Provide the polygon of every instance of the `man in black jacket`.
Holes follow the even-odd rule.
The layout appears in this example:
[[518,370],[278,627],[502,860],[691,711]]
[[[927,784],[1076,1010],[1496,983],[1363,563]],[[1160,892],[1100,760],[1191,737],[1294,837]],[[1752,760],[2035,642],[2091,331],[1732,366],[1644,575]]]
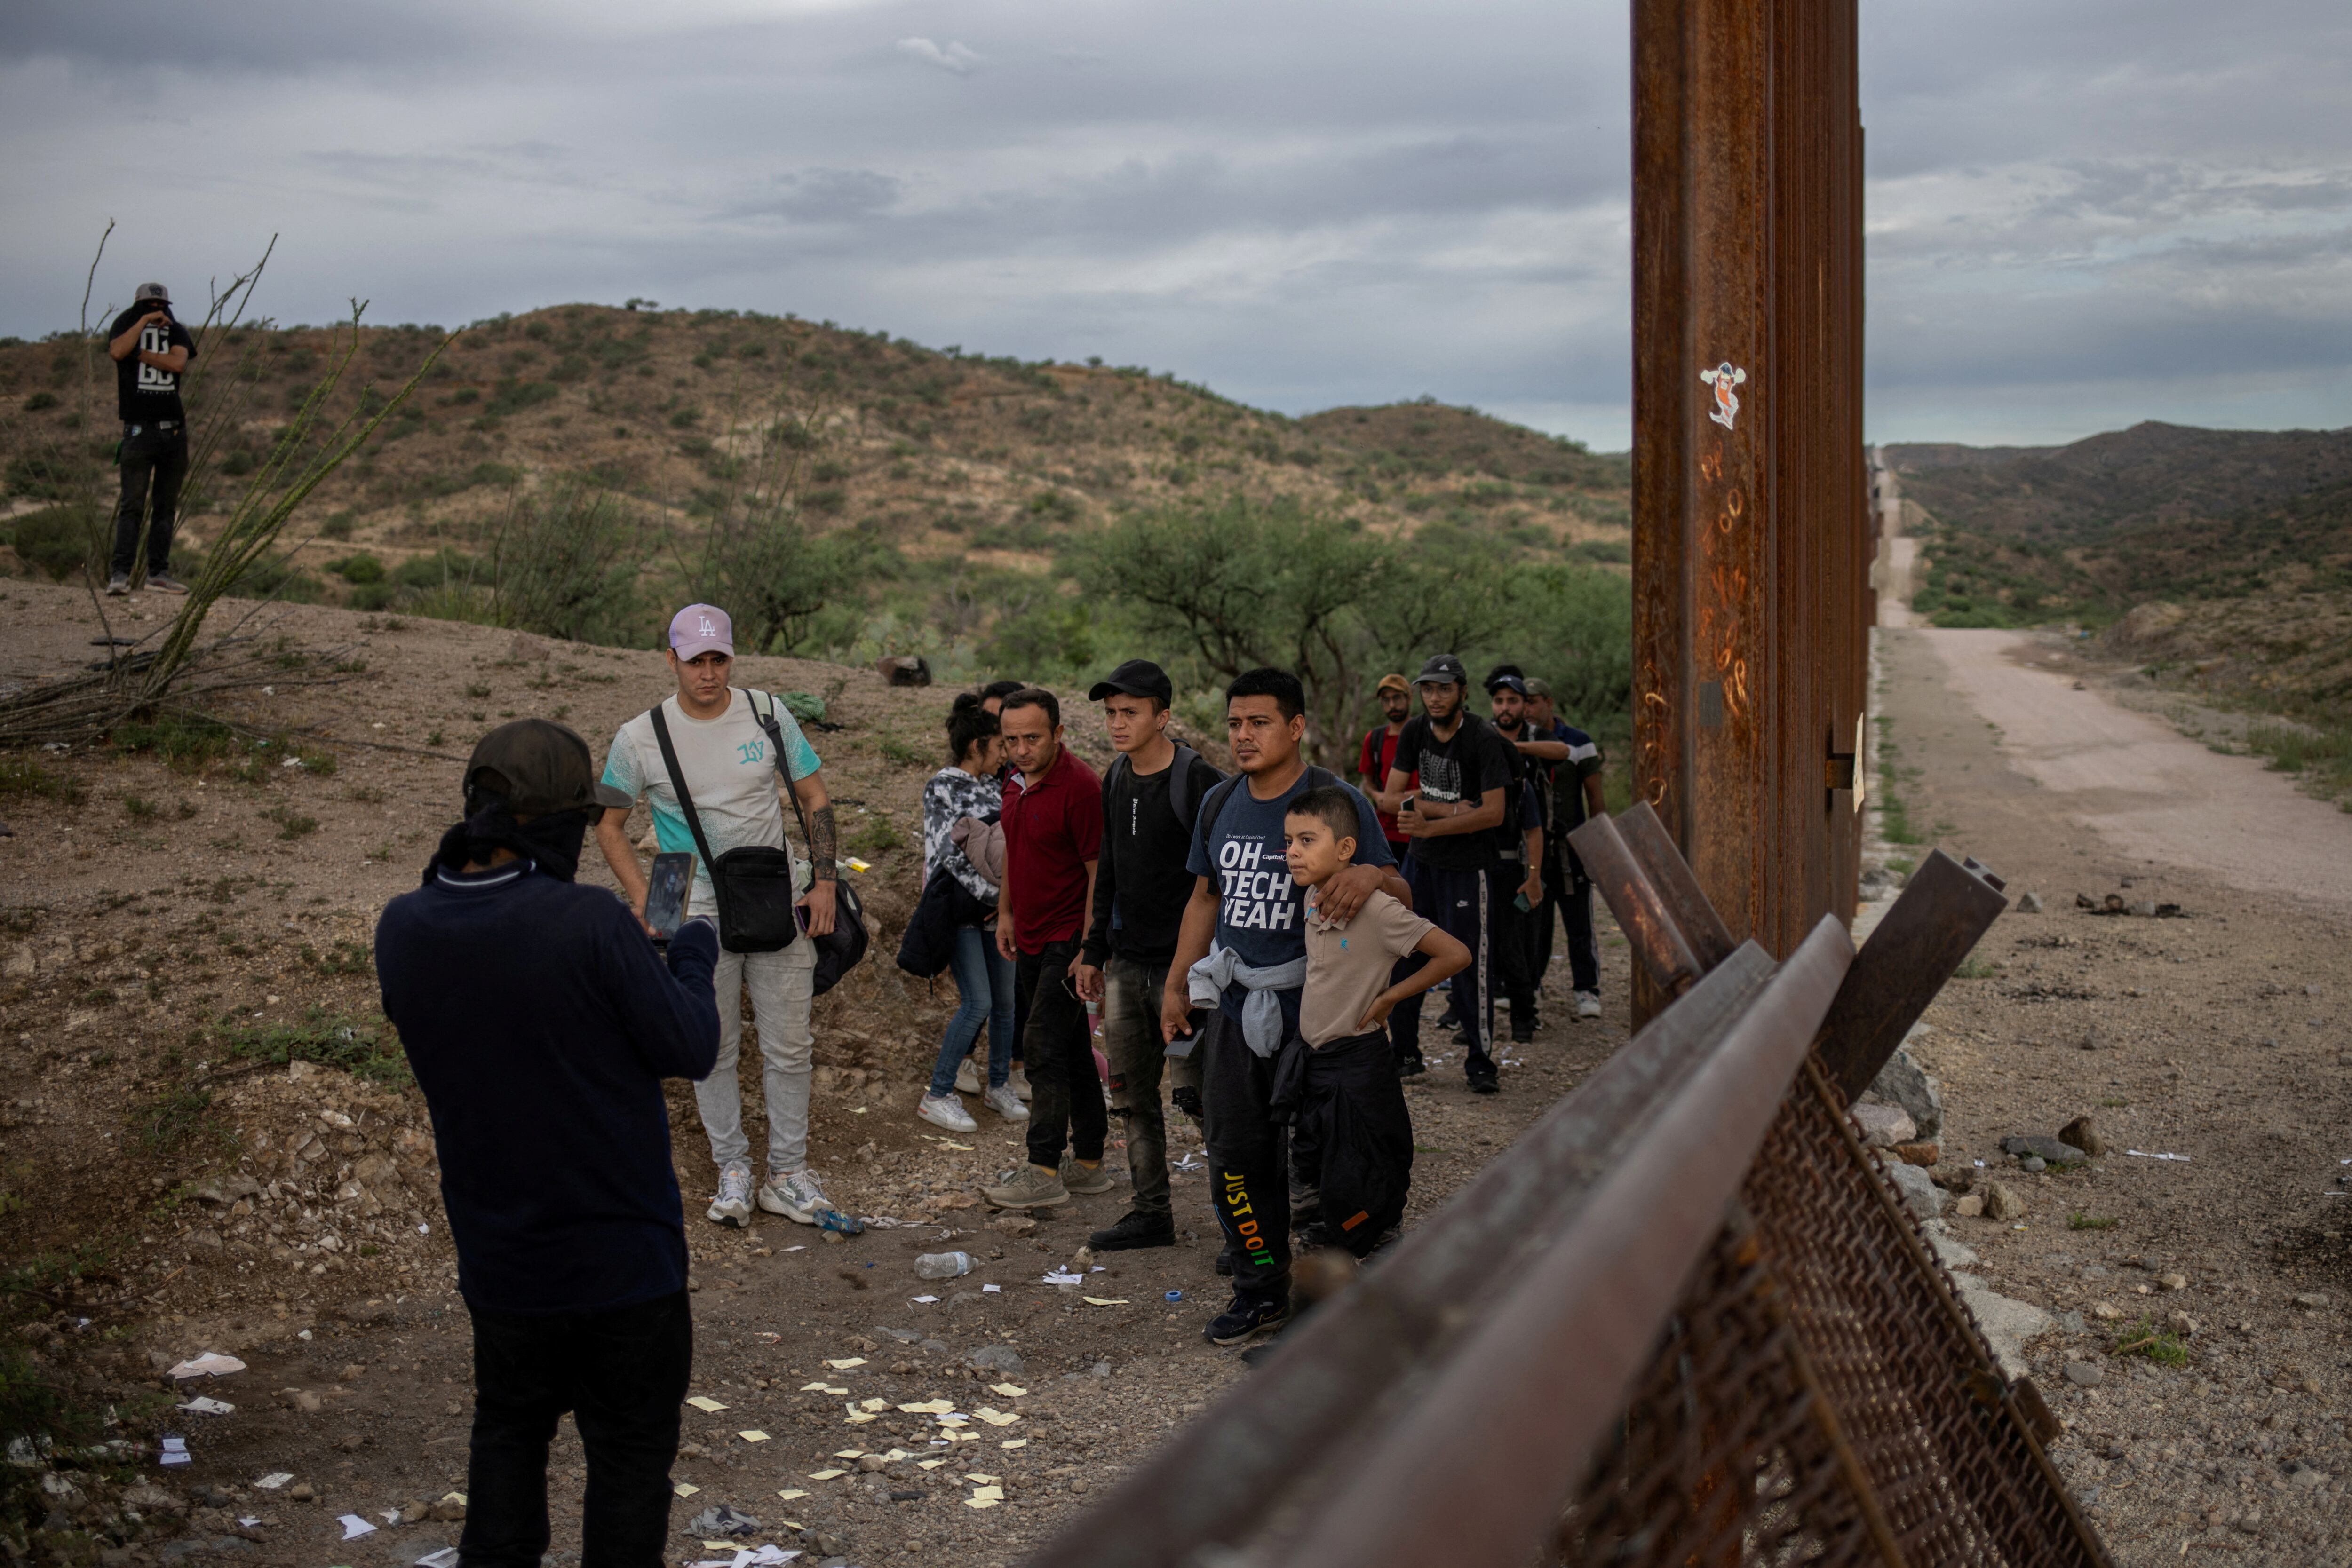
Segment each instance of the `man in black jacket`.
[[466,819],[446,834],[420,889],[391,901],[377,927],[375,954],[386,1016],[395,1025],[431,1113],[461,1291],[473,1321],[476,1398],[462,1556],[469,1568],[537,1568],[550,1540],[544,1468],[559,1416],[572,1411],[588,1458],[582,1563],[654,1568],[665,1551],[679,1417],[693,1356],[685,1233],[661,1080],[707,1076],[717,1057],[716,932],[707,921],[689,922],[669,943],[667,965],[631,910],[610,893],[572,881],[591,818],[626,802],[598,784],[587,744],[562,725],[529,718],[499,727],[478,743],[465,772]]
[[116,316],[109,333],[109,353],[118,368],[118,415],[121,423],[121,487],[108,591],[112,596],[128,593],[142,523],[147,525],[145,587],[151,591],[182,593],[187,591],[168,571],[180,489],[189,468],[189,446],[181,381],[196,349],[193,338],[174,317],[164,284],[140,284],[131,307]]
[[1171,1056],[1160,1029],[1163,986],[1194,878],[1185,867],[1200,802],[1224,777],[1189,747],[1179,747],[1166,737],[1173,687],[1163,669],[1150,661],[1132,659],[1090,688],[1089,699],[1101,702],[1117,757],[1103,779],[1103,836],[1088,930],[1076,975],[1082,998],[1100,1004],[1112,1104],[1125,1121],[1133,1199],[1131,1211],[1112,1226],[1091,1234],[1088,1245],[1097,1251],[1173,1245],[1174,1234],[1160,1088],[1164,1066],[1173,1103],[1188,1114],[1200,1115],[1200,1063],[1191,1051]]

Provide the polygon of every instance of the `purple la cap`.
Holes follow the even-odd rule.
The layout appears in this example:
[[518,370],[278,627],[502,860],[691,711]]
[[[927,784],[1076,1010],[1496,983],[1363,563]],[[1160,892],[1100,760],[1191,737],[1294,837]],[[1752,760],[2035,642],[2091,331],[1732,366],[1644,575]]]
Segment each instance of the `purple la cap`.
[[677,613],[669,626],[669,646],[681,661],[688,661],[704,653],[717,650],[733,658],[731,622],[726,612],[709,604],[692,603]]

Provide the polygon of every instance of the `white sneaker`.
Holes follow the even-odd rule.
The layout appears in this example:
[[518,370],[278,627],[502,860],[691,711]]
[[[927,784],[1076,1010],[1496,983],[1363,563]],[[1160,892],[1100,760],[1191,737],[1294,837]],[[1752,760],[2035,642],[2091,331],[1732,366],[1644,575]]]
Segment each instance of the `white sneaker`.
[[954,1086],[957,1092],[966,1094],[978,1095],[982,1092],[983,1087],[971,1057],[968,1055],[960,1064],[957,1071]]
[[1597,993],[1592,991],[1580,991],[1576,994],[1576,1016],[1580,1019],[1598,1019],[1603,1014],[1601,999]]
[[1021,1101],[1027,1102],[1032,1099],[1032,1091],[1023,1064],[1016,1062],[1012,1068],[1007,1085]]
[[925,1120],[948,1130],[961,1133],[971,1133],[978,1131],[978,1124],[963,1107],[959,1098],[953,1093],[936,1095],[926,1092],[919,1106],[919,1115]]
[[819,1213],[832,1207],[823,1191],[813,1170],[803,1169],[761,1187],[757,1195],[758,1207],[766,1212],[782,1215],[797,1223],[814,1225],[819,1223]]
[[982,1096],[982,1103],[1007,1121],[1024,1121],[1029,1118],[1030,1111],[1009,1084],[987,1090]]
[[718,1191],[707,1212],[707,1218],[714,1222],[739,1228],[747,1225],[751,1212],[751,1171],[748,1162],[730,1163],[720,1170]]

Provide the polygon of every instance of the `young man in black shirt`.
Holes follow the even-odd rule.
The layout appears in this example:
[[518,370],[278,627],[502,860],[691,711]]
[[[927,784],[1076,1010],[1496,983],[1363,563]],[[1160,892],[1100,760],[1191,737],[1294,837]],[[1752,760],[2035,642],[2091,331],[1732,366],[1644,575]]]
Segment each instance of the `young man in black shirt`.
[[1553,742],[1557,749],[1549,800],[1551,828],[1547,842],[1547,898],[1536,951],[1538,975],[1549,967],[1552,940],[1551,910],[1556,906],[1567,930],[1577,1018],[1597,1019],[1603,1014],[1599,991],[1597,945],[1591,915],[1591,882],[1566,836],[1590,818],[1607,811],[1601,777],[1605,761],[1594,737],[1556,717],[1551,692],[1546,682],[1531,678],[1528,683],[1528,710],[1534,735]]
[[118,413],[121,422],[121,490],[108,591],[111,596],[128,593],[142,524],[152,509],[147,543],[145,585],[150,591],[182,594],[187,591],[167,570],[179,495],[190,462],[181,378],[196,350],[192,337],[173,317],[166,287],[161,283],[140,284],[131,308],[119,314],[110,327],[109,350],[118,368]]
[[1188,1036],[1181,1054],[1171,1054],[1159,1030],[1163,988],[1194,880],[1186,864],[1200,803],[1224,777],[1195,752],[1168,739],[1173,685],[1156,663],[1132,659],[1090,688],[1089,699],[1104,703],[1108,730],[1118,755],[1102,779],[1103,829],[1090,922],[1076,976],[1081,998],[1100,1004],[1112,1105],[1125,1122],[1133,1197],[1131,1211],[1112,1226],[1092,1233],[1088,1244],[1096,1252],[1172,1245],[1174,1239],[1160,1086],[1164,1064],[1173,1103],[1189,1114],[1200,1115],[1200,1063]]
[[[1431,656],[1415,680],[1424,714],[1408,722],[1400,737],[1385,788],[1390,794],[1404,789],[1410,772],[1418,771],[1419,789],[1402,801],[1397,821],[1411,842],[1412,907],[1471,949],[1472,967],[1454,977],[1467,1082],[1474,1093],[1494,1093],[1499,1087],[1497,1068],[1486,1048],[1492,1020],[1485,1002],[1493,956],[1491,933],[1492,884],[1497,870],[1496,836],[1516,815],[1518,784],[1509,747],[1489,725],[1466,710],[1467,673],[1459,659],[1451,653]],[[1420,996],[1401,1001],[1390,1016],[1404,1076],[1424,1071],[1419,1047]],[[1419,959],[1406,959],[1399,976],[1417,966]]]
[[1508,998],[1513,1040],[1528,1042],[1538,1026],[1538,997],[1544,969],[1536,956],[1538,925],[1550,918],[1546,863],[1549,856],[1549,767],[1565,749],[1556,742],[1535,738],[1526,714],[1526,679],[1517,665],[1502,664],[1490,671],[1484,681],[1496,731],[1510,747],[1520,786],[1513,794],[1515,832],[1501,854],[1510,874],[1496,877],[1494,888],[1497,956],[1493,974]]

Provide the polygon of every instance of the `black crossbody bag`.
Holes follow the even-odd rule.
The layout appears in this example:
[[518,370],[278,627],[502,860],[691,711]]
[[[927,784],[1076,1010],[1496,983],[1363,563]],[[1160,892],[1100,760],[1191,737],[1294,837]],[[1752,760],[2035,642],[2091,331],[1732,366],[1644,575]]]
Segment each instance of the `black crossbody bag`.
[[659,704],[651,708],[650,716],[670,781],[711,879],[718,907],[721,946],[734,953],[766,953],[786,948],[798,934],[795,883],[790,850],[767,846],[742,846],[713,857],[686,782]]

